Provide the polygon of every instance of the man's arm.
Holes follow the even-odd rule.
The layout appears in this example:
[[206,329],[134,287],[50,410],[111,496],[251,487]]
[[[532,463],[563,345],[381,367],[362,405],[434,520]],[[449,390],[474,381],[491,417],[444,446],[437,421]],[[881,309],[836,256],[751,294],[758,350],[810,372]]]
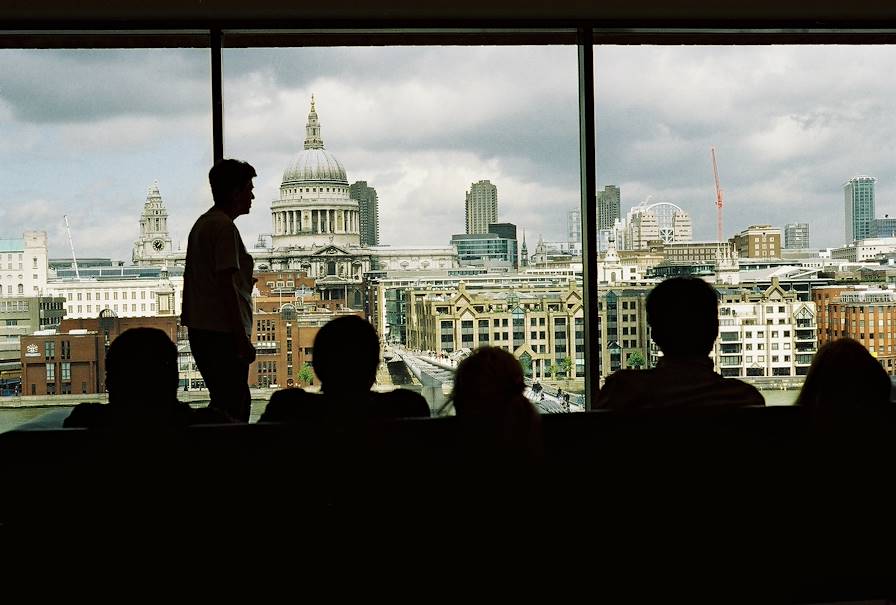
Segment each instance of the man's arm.
[[255,349],[246,333],[242,320],[240,309],[241,302],[237,284],[239,278],[237,269],[229,269],[217,273],[218,290],[221,294],[221,303],[226,309],[231,332],[235,340],[237,356],[250,364],[255,361],[256,353]]

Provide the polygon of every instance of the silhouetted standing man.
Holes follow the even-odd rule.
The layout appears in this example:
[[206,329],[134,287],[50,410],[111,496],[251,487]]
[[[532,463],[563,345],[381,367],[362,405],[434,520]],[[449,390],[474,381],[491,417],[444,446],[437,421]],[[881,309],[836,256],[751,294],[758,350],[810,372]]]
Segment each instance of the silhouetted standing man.
[[182,324],[187,326],[192,353],[210,394],[210,407],[222,411],[235,421],[248,422],[251,401],[248,385],[248,367],[255,359],[255,350],[251,343],[252,316],[253,260],[246,250],[234,222],[237,217],[249,213],[254,196],[252,178],[257,176],[254,168],[248,163],[232,159],[225,159],[216,163],[208,173],[215,206],[199,217],[189,234],[184,281]]

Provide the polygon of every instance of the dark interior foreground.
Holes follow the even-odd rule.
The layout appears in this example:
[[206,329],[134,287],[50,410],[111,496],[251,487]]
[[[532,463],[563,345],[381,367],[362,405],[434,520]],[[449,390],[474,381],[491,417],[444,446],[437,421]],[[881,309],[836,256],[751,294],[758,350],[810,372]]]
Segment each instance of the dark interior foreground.
[[593,580],[595,593],[620,589],[632,595],[724,594],[725,600],[760,599],[764,602],[813,602],[882,598],[893,593],[892,543],[895,534],[889,486],[896,416],[841,419],[811,418],[793,407],[641,414],[593,413],[544,416],[544,460],[532,465],[472,447],[459,418],[423,419],[344,427],[264,424],[196,427],[181,431],[141,434],[70,429],[7,432],[0,436],[0,470],[7,496],[0,504],[0,529],[6,538],[49,531],[53,536],[79,535],[90,540],[147,532],[188,543],[207,532],[247,540],[262,549],[294,540],[307,555],[335,543],[387,553],[392,563],[427,557],[476,557],[485,549],[495,555],[489,565],[518,558],[531,562],[551,560]]

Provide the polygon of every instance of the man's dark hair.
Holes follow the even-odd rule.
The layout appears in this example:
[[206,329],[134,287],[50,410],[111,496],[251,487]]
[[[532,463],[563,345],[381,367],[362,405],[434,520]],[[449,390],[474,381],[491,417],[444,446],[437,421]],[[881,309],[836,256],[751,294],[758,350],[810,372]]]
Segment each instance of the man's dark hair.
[[658,284],[649,294],[646,301],[647,320],[651,328],[651,336],[665,355],[709,355],[718,334],[718,296],[715,290],[702,279],[691,277],[672,277]]
[[165,332],[154,328],[133,328],[125,331],[113,340],[106,355],[106,383],[110,396],[110,401],[126,404],[137,404],[141,402],[156,403],[176,397],[179,378],[177,362],[177,348]]
[[351,315],[334,319],[322,326],[315,337],[312,362],[314,370],[321,382],[324,392],[354,392],[369,391],[375,380],[380,351],[378,335],[372,325],[367,321],[357,316]]
[[209,173],[209,180],[215,205],[220,206],[230,204],[232,194],[247,185],[257,174],[253,166],[246,162],[234,159],[224,159],[214,164]]

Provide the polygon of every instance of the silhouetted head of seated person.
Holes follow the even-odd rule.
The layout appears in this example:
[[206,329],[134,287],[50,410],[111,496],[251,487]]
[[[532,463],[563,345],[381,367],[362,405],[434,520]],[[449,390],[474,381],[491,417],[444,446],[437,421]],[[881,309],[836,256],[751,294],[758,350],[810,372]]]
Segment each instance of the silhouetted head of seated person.
[[503,349],[495,347],[481,347],[461,361],[455,372],[452,400],[457,416],[467,421],[468,436],[474,440],[474,447],[502,450],[510,455],[519,457],[521,461],[539,459],[542,450],[540,417],[537,411],[524,394],[526,388],[521,365],[513,355]]
[[664,357],[671,359],[702,359],[707,357],[711,351],[719,332],[718,313],[718,297],[714,289],[702,279],[690,277],[674,277],[661,282],[648,294],[646,302],[647,320],[651,328],[651,336],[663,353]]
[[815,355],[796,403],[822,415],[838,415],[889,410],[891,394],[891,380],[880,364],[859,341],[848,338],[840,338],[822,346]]
[[203,422],[225,421],[222,416],[195,411],[177,399],[179,377],[177,348],[163,331],[152,328],[134,328],[125,331],[113,340],[106,355],[106,385],[109,401],[107,405],[96,403],[83,403],[75,407],[63,425],[67,427],[118,427],[145,428],[188,425]]
[[362,318],[353,315],[336,318],[322,326],[314,340],[312,366],[321,383],[321,391],[330,397],[345,398],[362,397],[368,393],[375,382],[380,350],[378,336],[372,325]]
[[429,416],[429,406],[420,394],[404,389],[381,393],[372,392],[380,359],[379,337],[371,323],[357,316],[351,315],[333,319],[320,328],[314,340],[312,366],[321,384],[322,396],[308,393],[298,388],[285,389],[274,393],[260,421],[277,422],[311,419],[368,418],[389,418],[419,416]]

